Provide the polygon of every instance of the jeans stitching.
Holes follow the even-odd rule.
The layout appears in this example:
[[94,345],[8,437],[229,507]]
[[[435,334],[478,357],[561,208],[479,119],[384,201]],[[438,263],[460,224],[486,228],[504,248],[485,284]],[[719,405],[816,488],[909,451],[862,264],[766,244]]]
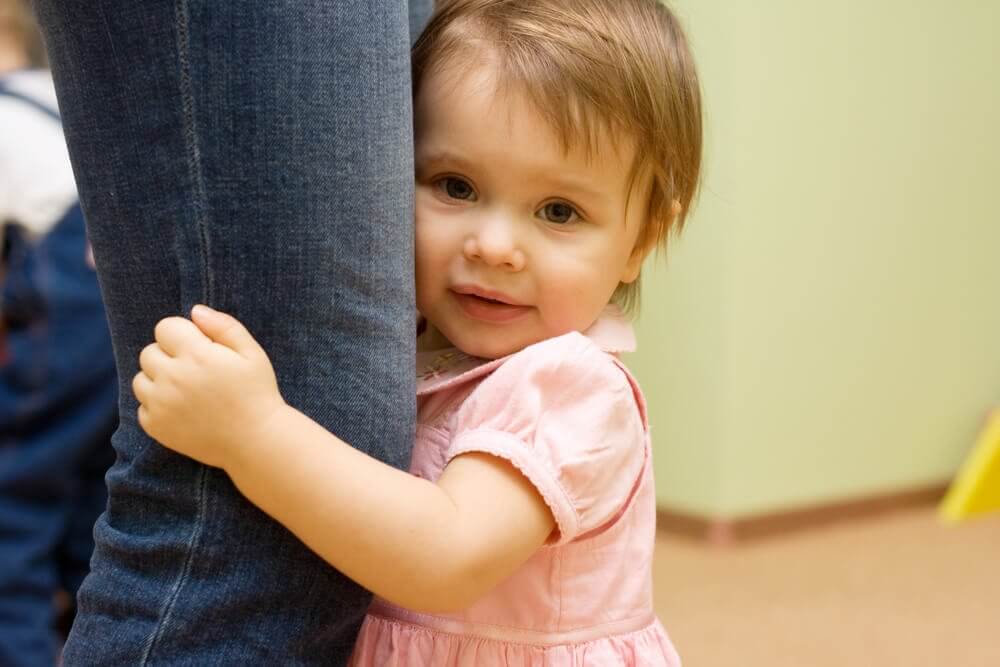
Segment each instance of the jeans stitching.
[[144,666],[149,664],[150,657],[158,641],[162,638],[164,630],[169,625],[177,598],[190,573],[194,558],[195,547],[201,536],[206,510],[205,486],[207,479],[207,467],[199,465],[197,490],[198,508],[194,529],[187,544],[187,555],[180,573],[170,593],[161,609],[159,622],[153,634],[150,638],[140,661],[140,665]]
[[188,172],[194,186],[192,201],[195,215],[195,223],[197,227],[200,254],[201,284],[204,291],[203,298],[206,303],[212,303],[214,294],[214,287],[211,273],[209,269],[209,242],[206,221],[207,200],[202,167],[200,148],[197,136],[197,127],[193,89],[191,78],[191,66],[189,54],[188,5],[187,0],[177,0],[175,7],[177,31],[177,43],[179,66],[180,90],[183,114],[184,134]]
[[[205,221],[206,199],[196,127],[190,68],[187,0],[177,0],[175,7],[180,83],[188,172],[194,184],[193,202],[199,239],[201,283],[206,301],[211,302],[213,289],[208,263],[208,239]],[[186,556],[179,575],[161,609],[158,624],[148,641],[140,661],[143,666],[148,665],[152,654],[170,622],[178,597],[191,572],[195,551],[204,527],[207,500],[205,490],[208,473],[206,466],[199,466],[196,481],[197,512],[192,532],[186,546]]]

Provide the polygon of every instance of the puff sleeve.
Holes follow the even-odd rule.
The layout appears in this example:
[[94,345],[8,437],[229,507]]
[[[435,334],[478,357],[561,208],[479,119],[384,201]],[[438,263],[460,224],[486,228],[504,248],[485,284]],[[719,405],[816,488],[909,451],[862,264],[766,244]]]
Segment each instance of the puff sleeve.
[[535,486],[553,514],[558,530],[549,543],[564,544],[612,520],[626,504],[645,465],[645,430],[635,394],[629,379],[613,358],[581,334],[573,333],[533,345],[513,356],[477,387],[454,414],[447,460],[468,452],[483,452],[508,460]]

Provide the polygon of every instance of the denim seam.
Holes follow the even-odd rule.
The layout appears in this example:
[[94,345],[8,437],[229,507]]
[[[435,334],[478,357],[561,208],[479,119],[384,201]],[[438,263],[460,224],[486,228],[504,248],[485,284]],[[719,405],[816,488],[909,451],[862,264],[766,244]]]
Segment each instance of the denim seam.
[[[196,127],[193,90],[190,71],[188,17],[187,0],[176,0],[175,7],[181,100],[183,113],[183,128],[189,176],[194,184],[193,202],[199,243],[202,296],[210,303],[212,297],[211,273],[208,269],[208,240],[205,222],[206,198]],[[195,553],[205,522],[207,497],[205,490],[208,472],[206,466],[199,466],[196,481],[196,492],[197,508],[193,529],[186,545],[186,556],[178,576],[160,611],[157,625],[149,639],[140,661],[140,666],[148,665],[152,654],[170,623],[178,597],[191,572]]]
[[193,87],[191,79],[191,60],[189,55],[190,43],[188,11],[188,0],[177,0],[175,8],[177,31],[177,44],[179,65],[180,91],[183,115],[183,129],[189,178],[195,186],[192,199],[199,244],[202,299],[205,303],[212,303],[214,295],[214,286],[209,265],[209,241],[206,222],[207,199],[198,138]]
[[156,647],[157,642],[161,639],[164,631],[170,623],[175,604],[181,589],[188,579],[194,559],[195,547],[200,538],[206,513],[206,504],[205,487],[207,479],[207,467],[199,464],[197,491],[198,507],[195,525],[187,544],[187,554],[180,573],[160,612],[160,616],[157,626],[149,640],[139,664],[144,667],[148,664],[153,651]]

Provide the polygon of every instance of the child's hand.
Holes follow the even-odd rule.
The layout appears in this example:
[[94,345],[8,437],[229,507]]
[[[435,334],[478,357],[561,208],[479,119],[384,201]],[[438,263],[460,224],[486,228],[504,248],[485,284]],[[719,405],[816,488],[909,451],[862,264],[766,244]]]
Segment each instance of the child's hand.
[[259,441],[255,436],[262,432],[267,421],[286,405],[279,392],[274,371],[267,355],[242,324],[230,315],[197,305],[192,312],[192,321],[177,316],[161,320],[154,329],[156,342],[144,348],[140,356],[141,371],[133,379],[133,390],[140,404],[138,415],[140,425],[149,435],[167,447],[208,465],[226,467],[237,447]]

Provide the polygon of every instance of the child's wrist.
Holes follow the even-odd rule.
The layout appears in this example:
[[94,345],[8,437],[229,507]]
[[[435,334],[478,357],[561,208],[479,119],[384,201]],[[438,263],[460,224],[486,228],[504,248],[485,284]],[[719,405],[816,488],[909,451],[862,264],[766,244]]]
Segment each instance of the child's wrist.
[[246,425],[246,429],[239,429],[227,444],[224,469],[230,473],[264,459],[280,445],[283,433],[287,433],[287,428],[281,425],[288,423],[289,413],[294,410],[279,398],[276,402],[258,413],[259,416]]

